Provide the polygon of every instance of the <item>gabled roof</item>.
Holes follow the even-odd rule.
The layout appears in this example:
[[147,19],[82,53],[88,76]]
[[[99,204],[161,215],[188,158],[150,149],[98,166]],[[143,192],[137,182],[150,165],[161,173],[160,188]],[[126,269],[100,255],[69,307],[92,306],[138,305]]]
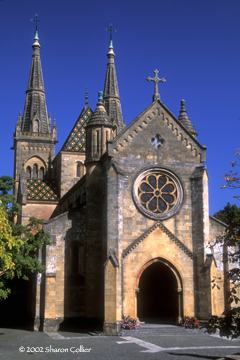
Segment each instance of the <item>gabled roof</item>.
[[61,151],[78,152],[85,152],[86,150],[86,130],[85,128],[87,123],[91,117],[92,113],[93,113],[90,107],[89,106],[85,106],[82,111],[64,144],[61,149]]
[[55,201],[59,200],[57,195],[56,192],[55,182],[53,181],[47,180],[45,181],[41,179],[27,179],[27,184],[28,194],[27,199],[30,200],[40,200]]
[[[201,145],[197,140],[190,132],[170,111],[161,101],[157,100],[152,103],[136,118],[119,134],[111,141],[108,141],[108,150],[109,154],[113,154],[116,151],[123,149],[134,137],[152,121],[158,117],[165,123],[176,137],[192,152],[195,156],[200,155],[202,162],[206,161],[206,146]],[[164,115],[164,111],[166,112]]]

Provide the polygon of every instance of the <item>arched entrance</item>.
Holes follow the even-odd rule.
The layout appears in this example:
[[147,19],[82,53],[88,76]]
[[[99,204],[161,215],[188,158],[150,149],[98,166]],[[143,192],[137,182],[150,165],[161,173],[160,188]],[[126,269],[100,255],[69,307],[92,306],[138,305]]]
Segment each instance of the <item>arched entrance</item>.
[[159,258],[150,261],[146,264],[143,267],[140,271],[138,276],[136,285],[138,285],[136,289],[137,303],[137,315],[140,321],[151,322],[175,323],[181,320],[182,306],[182,288],[180,278],[176,270],[167,260]]

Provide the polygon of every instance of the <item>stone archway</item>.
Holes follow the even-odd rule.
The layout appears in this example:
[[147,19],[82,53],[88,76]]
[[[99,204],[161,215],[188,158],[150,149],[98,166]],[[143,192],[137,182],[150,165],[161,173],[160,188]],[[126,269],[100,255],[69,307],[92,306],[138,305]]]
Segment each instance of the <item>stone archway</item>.
[[180,277],[177,271],[171,263],[165,259],[157,258],[150,261],[143,266],[138,275],[136,281],[136,312],[140,321],[155,322],[159,323],[162,322],[166,323],[167,322],[171,323],[180,322],[182,311],[182,286]]

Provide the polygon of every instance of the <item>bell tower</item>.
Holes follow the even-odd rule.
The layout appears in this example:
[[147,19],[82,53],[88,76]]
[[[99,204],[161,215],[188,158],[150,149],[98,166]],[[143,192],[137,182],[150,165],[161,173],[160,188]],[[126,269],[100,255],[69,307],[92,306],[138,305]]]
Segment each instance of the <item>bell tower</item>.
[[24,111],[23,116],[20,110],[13,138],[14,142],[13,149],[15,153],[14,160],[14,171],[15,187],[14,192],[17,196],[20,180],[20,174],[26,173],[27,178],[51,178],[51,163],[55,155],[55,148],[57,133],[57,129],[55,121],[51,129],[51,116],[47,114],[47,110],[40,54],[40,47],[37,26],[38,19],[36,13],[36,28],[34,38],[34,42],[32,46],[33,50],[32,60],[26,96]]

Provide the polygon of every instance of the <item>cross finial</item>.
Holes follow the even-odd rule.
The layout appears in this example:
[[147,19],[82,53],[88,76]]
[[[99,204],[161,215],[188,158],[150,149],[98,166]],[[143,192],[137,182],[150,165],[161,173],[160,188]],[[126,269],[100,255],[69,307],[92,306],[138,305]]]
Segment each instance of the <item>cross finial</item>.
[[37,31],[37,23],[41,21],[38,19],[38,15],[36,12],[35,17],[35,19],[31,19],[29,20],[36,23],[36,33]]
[[158,75],[157,77],[159,71],[157,69],[153,72],[155,73],[155,77],[153,78],[149,77],[148,76],[147,81],[154,81],[155,85],[154,90],[153,101],[160,100],[160,95],[158,91],[158,82],[160,82],[164,83],[166,80],[164,78],[160,79],[158,77]]
[[88,91],[86,87],[85,96],[85,106],[88,106]]
[[117,32],[117,31],[115,28],[114,30],[111,22],[108,29],[107,27],[105,30],[105,31],[109,31],[110,33],[110,43],[112,40],[112,34],[113,32]]

